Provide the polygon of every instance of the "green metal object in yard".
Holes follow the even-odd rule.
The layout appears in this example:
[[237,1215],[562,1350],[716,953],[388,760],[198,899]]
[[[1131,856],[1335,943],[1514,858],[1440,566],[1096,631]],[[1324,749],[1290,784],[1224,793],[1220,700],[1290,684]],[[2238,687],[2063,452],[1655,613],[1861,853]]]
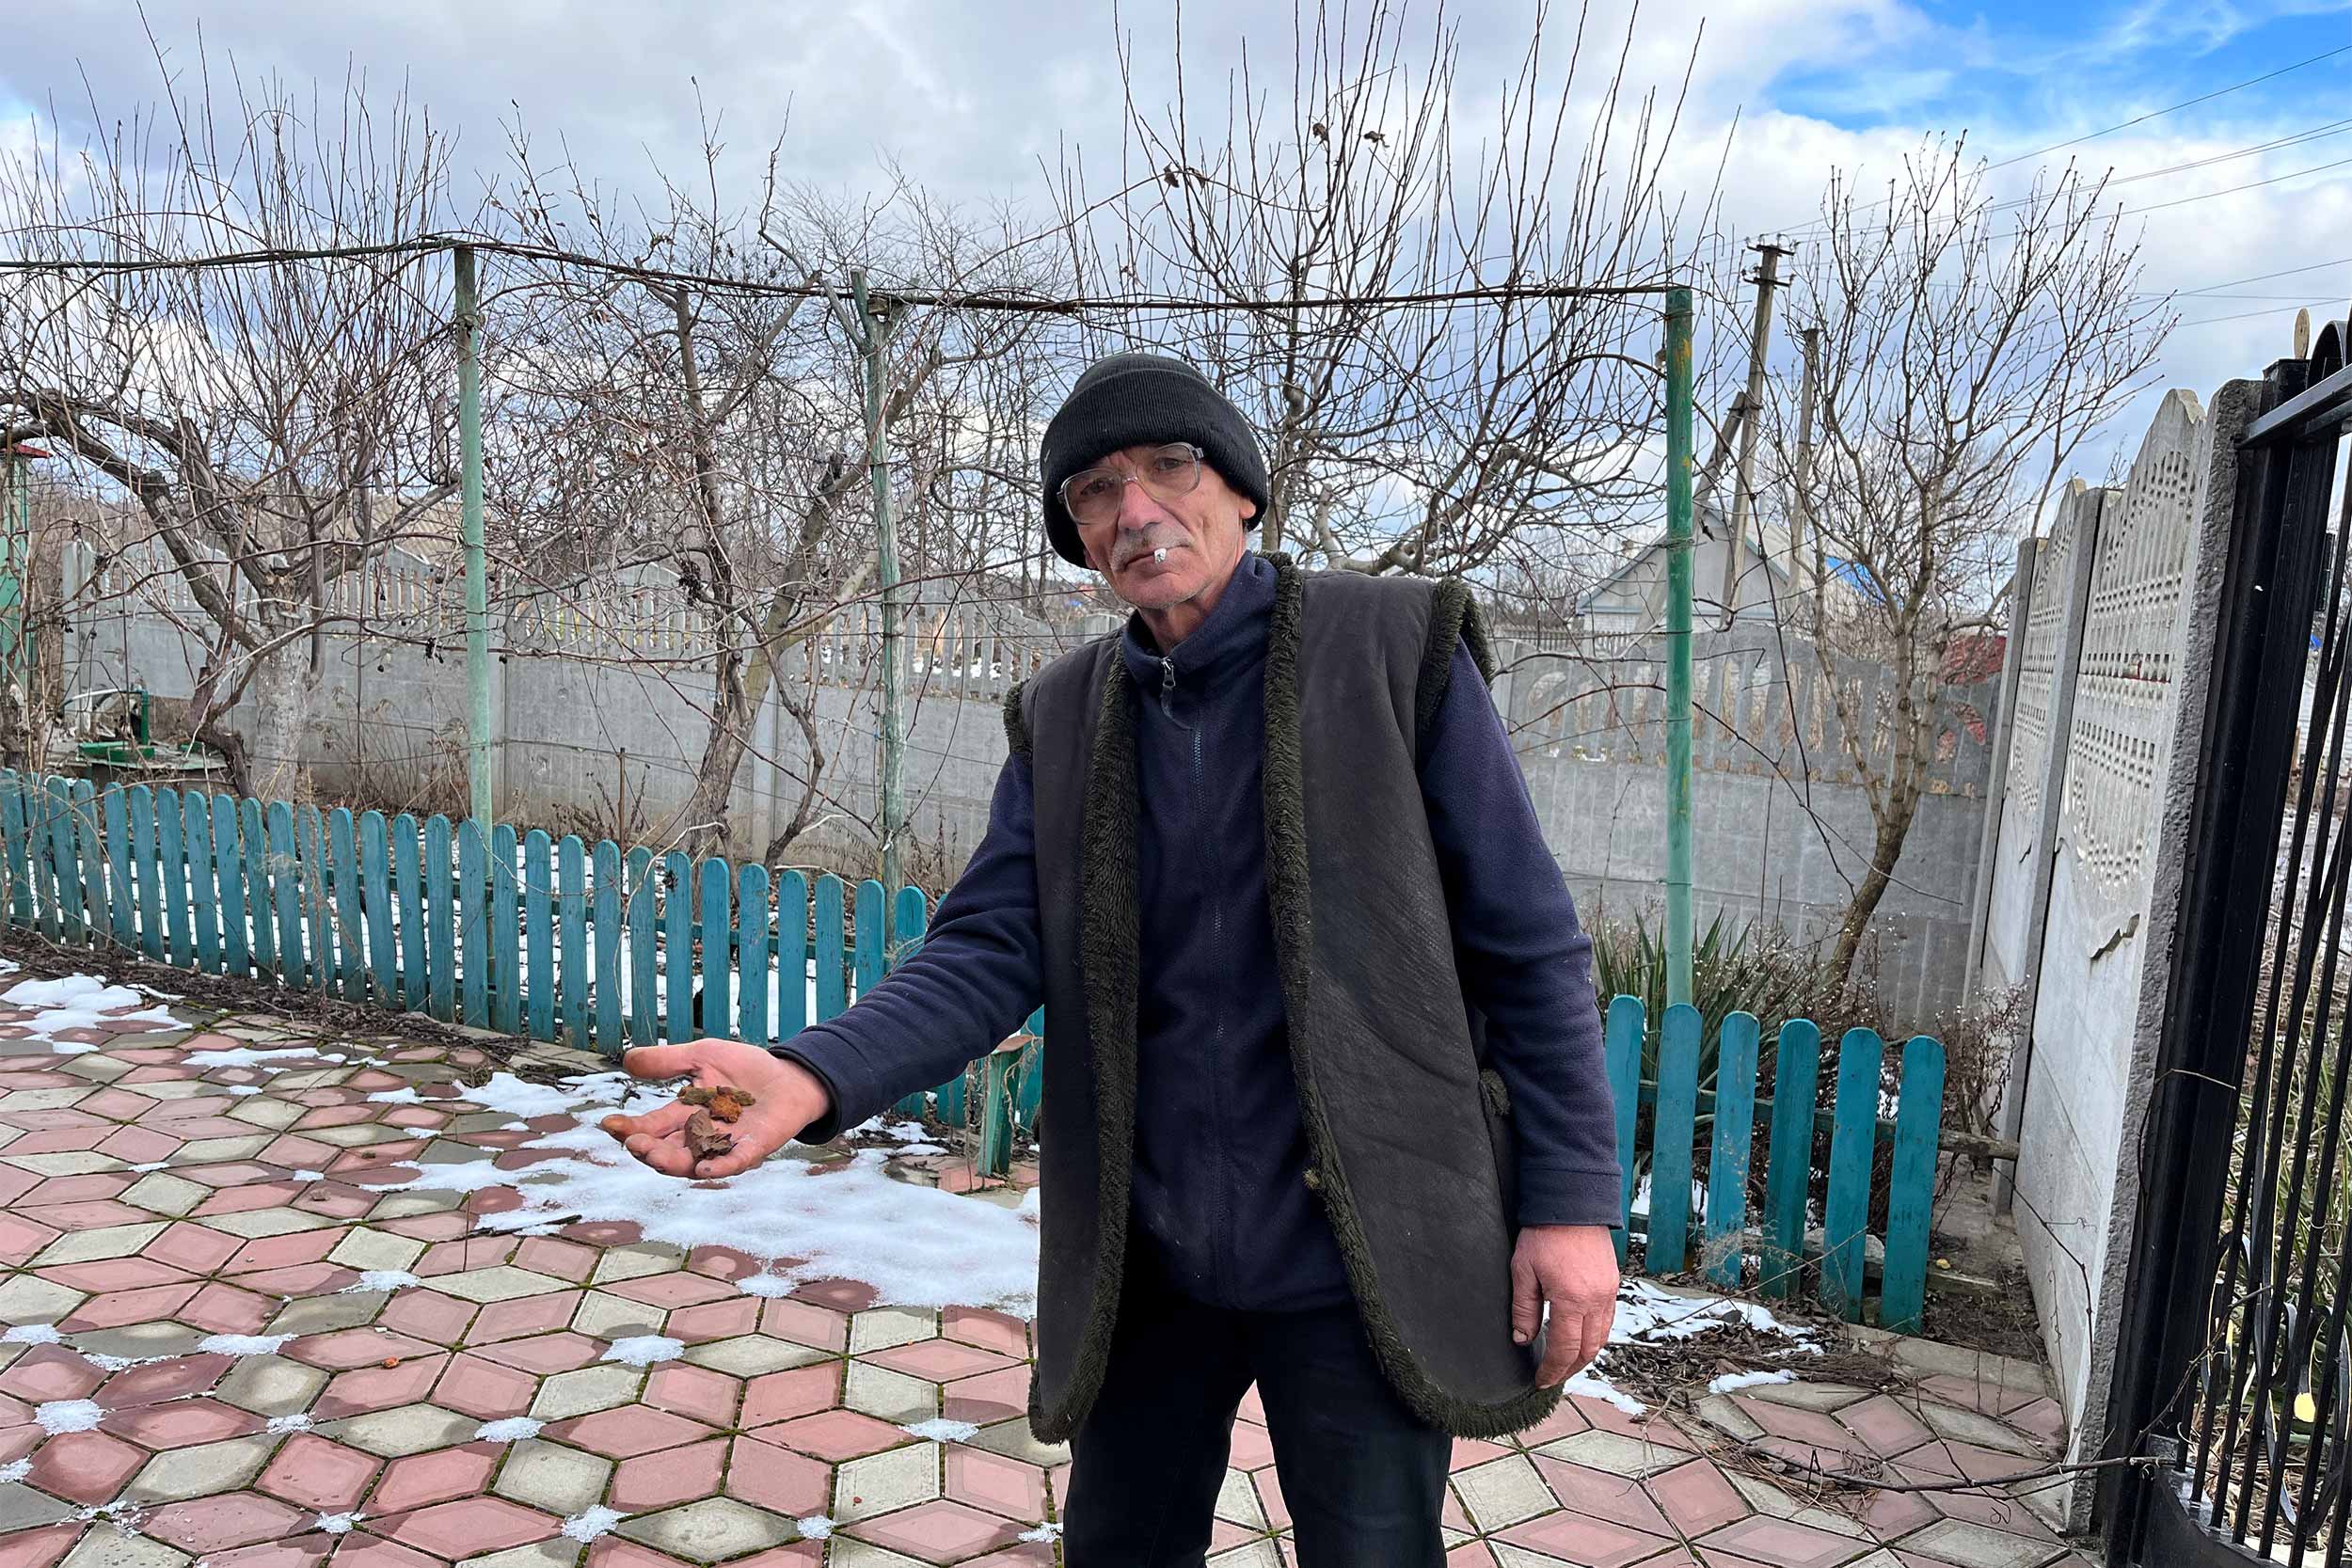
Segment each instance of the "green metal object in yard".
[[131,688],[79,692],[65,701],[61,731],[51,744],[50,771],[103,780],[119,778],[158,776],[209,776],[225,770],[225,758],[200,742],[156,739],[152,729],[152,698],[146,689]]
[[1669,290],[1666,309],[1667,447],[1667,597],[1666,788],[1667,832],[1665,890],[1668,958],[1667,999],[1669,1006],[1690,1002],[1692,991],[1692,297],[1690,289]]

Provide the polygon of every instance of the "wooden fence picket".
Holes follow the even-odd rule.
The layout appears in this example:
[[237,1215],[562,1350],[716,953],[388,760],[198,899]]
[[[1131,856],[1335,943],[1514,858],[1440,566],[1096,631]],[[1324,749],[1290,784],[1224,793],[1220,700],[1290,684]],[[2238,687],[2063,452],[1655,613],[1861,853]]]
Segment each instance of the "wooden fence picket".
[[662,895],[663,940],[661,948],[667,1037],[674,1042],[695,1038],[692,943],[694,893],[691,863],[682,851],[672,850],[663,858],[660,883]]
[[776,880],[777,961],[779,979],[772,1026],[776,1039],[787,1038],[815,1021],[809,1016],[808,1001],[810,906],[809,882],[803,872],[787,869]]
[[26,780],[12,769],[0,774],[0,832],[5,832],[9,887],[9,922],[20,929],[33,925],[36,919],[26,807]]
[[1812,1021],[1799,1019],[1786,1022],[1779,1034],[1768,1169],[1760,1286],[1766,1297],[1788,1299],[1798,1294],[1804,1254],[1806,1205],[1812,1163],[1813,1129],[1819,1069],[1820,1030]]
[[595,976],[596,1006],[594,1024],[594,1048],[604,1053],[616,1056],[624,1047],[620,974],[624,933],[621,915],[623,886],[622,862],[618,845],[608,839],[597,842],[593,856]]
[[[83,902],[87,941],[103,945],[107,941],[109,930],[109,896],[106,863],[100,835],[100,817],[93,786],[87,779],[74,782],[72,794],[76,860],[81,867]],[[210,899],[209,881],[199,890],[200,898]]]
[[533,828],[525,835],[522,866],[523,942],[526,955],[525,1010],[529,1037],[539,1041],[552,1041],[555,1028],[555,927],[552,905],[552,840],[545,831]]
[[726,861],[714,857],[705,860],[700,868],[701,903],[700,910],[701,946],[699,974],[702,999],[701,1017],[696,1026],[704,1037],[728,1038],[735,1037],[732,974],[733,955],[730,934],[731,871]]
[[455,998],[454,905],[452,832],[448,817],[437,813],[424,823],[423,847],[427,952],[427,1012],[442,1022],[453,1021]]
[[378,1006],[398,1006],[398,950],[391,911],[388,828],[381,812],[372,809],[362,814],[359,824],[359,850],[363,902],[373,997]]
[[424,1012],[427,1007],[426,940],[421,855],[421,828],[411,814],[402,812],[391,824],[392,858],[401,963],[401,1006],[408,1011]]
[[[75,839],[71,784],[62,778],[48,781],[45,818],[53,877],[57,888],[57,939],[76,947],[85,942],[84,892]],[[173,812],[175,838],[178,832],[177,812]]]
[[[1621,1184],[1618,1211],[1621,1217],[1629,1215],[1636,1181],[1636,1142],[1641,1059],[1643,1054],[1645,1018],[1643,1003],[1635,997],[1621,995],[1613,999],[1607,1011],[1604,1035],[1606,1069],[1613,1095]],[[1630,1226],[1621,1224],[1613,1234],[1620,1266],[1627,1262]]]
[[1839,1044],[1835,1112],[1824,1212],[1821,1289],[1823,1302],[1851,1321],[1860,1321],[1863,1302],[1865,1247],[1877,1129],[1877,1117],[1883,1043],[1873,1030],[1856,1028],[1847,1031]]
[[1947,1065],[1945,1046],[1931,1037],[1916,1036],[1903,1047],[1889,1187],[1881,1305],[1881,1327],[1915,1334],[1921,1327],[1941,1114]]
[[[219,892],[224,974],[245,979],[250,972],[245,861],[236,798],[224,794],[212,797],[214,859]],[[119,786],[108,790],[107,816],[110,836],[120,815]],[[125,930],[125,910],[119,905],[116,912],[119,941]],[[120,897],[128,899],[123,878],[118,873],[115,883]]]
[[1726,1017],[1719,1032],[1702,1262],[1711,1279],[1725,1288],[1737,1288],[1742,1283],[1743,1236],[1746,1224],[1746,1187],[1750,1164],[1760,1022],[1751,1014],[1737,1010]]
[[469,818],[458,826],[459,1017],[469,1027],[486,1027],[490,1017],[488,987],[492,970],[488,897],[489,877],[487,848],[478,823]]
[[[283,982],[299,989],[307,985],[308,969],[300,910],[300,885],[294,851],[294,817],[291,807],[284,801],[272,801],[267,807],[267,865],[269,870],[276,931],[277,970]],[[139,807],[135,794],[134,806],[135,844]],[[150,884],[144,866],[141,875],[143,889]],[[149,941],[158,941],[157,933],[151,931]]]
[[1667,1007],[1661,1024],[1656,1103],[1653,1129],[1651,1180],[1645,1273],[1656,1274],[1679,1273],[1685,1264],[1692,1186],[1692,1148],[1703,1020],[1695,1007],[1682,1004]]
[[816,1022],[825,1022],[843,1013],[848,1004],[843,945],[845,888],[839,878],[828,874],[818,878],[814,894],[814,960],[816,974]]
[[627,926],[629,953],[628,1036],[631,1045],[647,1046],[657,1043],[657,992],[659,985],[657,923],[659,905],[654,857],[650,849],[641,847],[631,849],[627,859]]
[[[127,953],[135,950],[138,934],[138,911],[133,883],[129,821],[125,792],[119,784],[110,785],[104,795],[103,807],[110,894],[110,914],[114,945]],[[14,795],[14,775],[8,775],[0,784],[11,800]],[[22,845],[12,838],[10,847],[11,866]],[[20,891],[30,894],[21,878],[16,884]]]
[[562,1002],[560,1010],[563,1042],[575,1049],[587,1049],[593,960],[587,942],[587,896],[585,849],[577,834],[565,834],[558,846],[558,881],[562,947],[561,969]]
[[524,988],[521,964],[519,841],[513,824],[500,823],[494,826],[489,847],[490,915],[491,928],[489,952],[492,1027],[507,1035],[520,1035],[523,1028]]
[[769,873],[763,865],[746,864],[738,871],[737,911],[737,994],[739,998],[739,1038],[765,1047],[772,1040],[771,1019],[771,919],[769,911]]
[[368,995],[368,969],[365,949],[364,886],[354,817],[348,808],[337,807],[328,820],[328,850],[333,870],[335,912],[339,953],[339,995],[349,1003],[364,1003]]

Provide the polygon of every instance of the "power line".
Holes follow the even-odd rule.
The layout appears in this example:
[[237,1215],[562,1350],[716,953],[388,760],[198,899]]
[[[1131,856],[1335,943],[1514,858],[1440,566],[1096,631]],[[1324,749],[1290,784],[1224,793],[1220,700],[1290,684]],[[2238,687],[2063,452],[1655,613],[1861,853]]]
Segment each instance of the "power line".
[[2133,215],[2167,210],[2190,203],[2264,187],[2283,182],[2352,165],[2352,158],[2345,158],[2312,167],[2213,192],[2203,193],[2138,208],[2119,209],[2117,216]]
[[2091,133],[2026,152],[1989,166],[1994,171],[2096,139],[2235,92],[2352,51],[2352,43],[2347,43],[2259,75],[2131,119]]

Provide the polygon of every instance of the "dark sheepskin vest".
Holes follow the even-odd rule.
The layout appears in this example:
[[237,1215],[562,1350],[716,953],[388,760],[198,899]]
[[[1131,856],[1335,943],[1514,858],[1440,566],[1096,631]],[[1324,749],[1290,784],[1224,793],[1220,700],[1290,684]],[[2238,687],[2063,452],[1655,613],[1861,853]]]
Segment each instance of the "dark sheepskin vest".
[[[1481,1033],[1458,982],[1447,906],[1418,783],[1417,737],[1440,703],[1458,638],[1491,679],[1492,663],[1468,592],[1460,582],[1301,572],[1280,554],[1266,657],[1263,784],[1269,898],[1289,1041],[1313,1164],[1307,1173],[1336,1235],[1363,1324],[1389,1381],[1418,1416],[1460,1436],[1498,1436],[1540,1421],[1559,1395],[1533,1382],[1541,1343],[1515,1347],[1509,1330],[1514,1159],[1500,1076],[1482,1067]],[[1044,1054],[1041,1232],[1037,1363],[1029,1418],[1040,1440],[1063,1441],[1079,1428],[1102,1383],[1118,1319],[1127,1249],[1136,1081],[1138,972],[1134,686],[1114,636],[1073,650],[1008,698],[1008,736],[1033,763],[1038,891],[1051,1045]]]

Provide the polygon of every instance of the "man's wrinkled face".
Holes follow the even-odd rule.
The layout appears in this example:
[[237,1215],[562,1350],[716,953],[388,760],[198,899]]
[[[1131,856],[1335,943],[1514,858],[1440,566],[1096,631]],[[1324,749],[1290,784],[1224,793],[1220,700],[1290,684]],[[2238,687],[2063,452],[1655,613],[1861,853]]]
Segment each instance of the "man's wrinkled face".
[[1091,466],[1078,480],[1104,483],[1106,476],[1118,482],[1117,513],[1090,522],[1073,515],[1089,565],[1104,576],[1115,595],[1138,610],[1160,610],[1178,606],[1226,581],[1247,548],[1247,522],[1256,515],[1256,502],[1233,490],[1210,464],[1200,462],[1197,481],[1187,492],[1171,493],[1168,483],[1148,484],[1155,467],[1172,464],[1171,452],[1185,451],[1154,442],[1116,451]]

